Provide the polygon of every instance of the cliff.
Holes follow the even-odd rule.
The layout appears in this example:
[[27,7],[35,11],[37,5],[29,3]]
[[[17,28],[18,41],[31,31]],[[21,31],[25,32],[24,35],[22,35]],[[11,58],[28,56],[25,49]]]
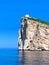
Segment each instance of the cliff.
[[22,16],[21,23],[21,29],[19,31],[18,46],[18,48],[22,50],[22,49],[27,50],[49,50],[49,23],[46,22],[35,18],[30,17],[27,15],[23,17]]

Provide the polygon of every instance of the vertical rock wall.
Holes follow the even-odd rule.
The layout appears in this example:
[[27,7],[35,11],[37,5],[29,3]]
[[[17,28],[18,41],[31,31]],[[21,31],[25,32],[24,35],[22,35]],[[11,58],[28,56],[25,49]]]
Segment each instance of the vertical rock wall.
[[18,45],[19,49],[20,49],[23,50],[21,49],[28,50],[49,50],[49,25],[41,23],[37,21],[28,19],[27,17],[23,17],[21,23],[21,29],[19,31],[19,36]]

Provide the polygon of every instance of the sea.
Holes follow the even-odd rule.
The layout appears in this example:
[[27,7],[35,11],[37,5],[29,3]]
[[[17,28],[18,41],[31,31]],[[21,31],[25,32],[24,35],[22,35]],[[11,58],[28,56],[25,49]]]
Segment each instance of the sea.
[[19,65],[49,65],[49,51],[19,51]]
[[18,49],[17,49],[13,48],[15,49],[11,48],[13,49],[9,48],[11,49],[7,48],[4,48],[0,49],[0,65],[19,65],[18,62]]
[[21,51],[17,49],[12,49],[14,48],[10,49],[0,49],[0,65],[49,65],[49,51],[25,51],[21,50]]

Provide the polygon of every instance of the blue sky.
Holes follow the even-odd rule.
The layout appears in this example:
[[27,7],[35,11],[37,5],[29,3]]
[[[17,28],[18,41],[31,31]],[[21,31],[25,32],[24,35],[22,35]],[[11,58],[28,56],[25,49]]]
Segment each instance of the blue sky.
[[18,31],[20,27],[20,23],[22,23],[20,21],[22,16],[26,15],[24,14],[28,14],[33,17],[34,17],[47,21],[49,21],[49,0],[0,0],[0,48],[18,48]]

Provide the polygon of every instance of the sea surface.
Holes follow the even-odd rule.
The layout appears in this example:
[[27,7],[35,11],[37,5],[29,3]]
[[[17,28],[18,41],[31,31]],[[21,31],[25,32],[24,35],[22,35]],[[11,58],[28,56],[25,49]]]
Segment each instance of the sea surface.
[[49,51],[19,51],[16,49],[0,49],[0,65],[49,65]]
[[16,49],[0,49],[0,65],[18,65],[18,50]]
[[49,51],[19,51],[19,65],[49,65]]

